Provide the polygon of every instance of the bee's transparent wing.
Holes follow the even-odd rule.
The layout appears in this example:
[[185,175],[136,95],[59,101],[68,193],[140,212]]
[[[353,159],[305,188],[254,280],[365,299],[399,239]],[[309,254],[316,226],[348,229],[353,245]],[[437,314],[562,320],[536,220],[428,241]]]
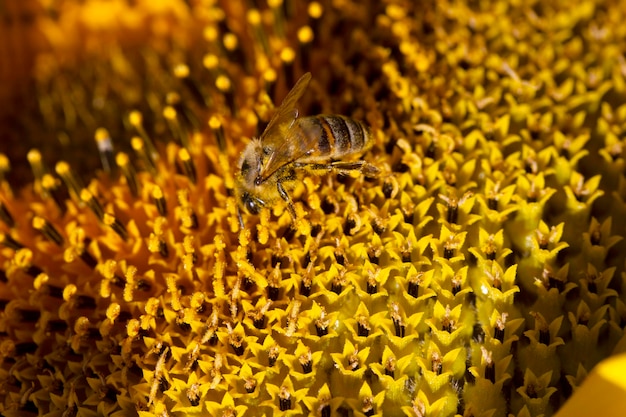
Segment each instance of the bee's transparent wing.
[[311,73],[307,72],[296,82],[295,86],[291,89],[278,108],[260,137],[261,142],[265,144],[276,144],[281,143],[282,125],[286,124],[290,126],[298,116],[298,112],[295,106],[298,101],[305,91],[311,79]]
[[322,124],[310,122],[310,118],[304,118],[286,128],[284,134],[282,141],[269,157],[260,174],[262,181],[266,180],[275,172],[283,166],[296,161],[318,149],[318,145],[322,132]]
[[298,116],[298,111],[295,107],[297,102],[306,89],[311,79],[311,73],[306,73],[299,80],[283,101],[260,138],[262,145],[270,148],[270,154],[259,175],[263,181],[270,177],[279,168],[298,159],[314,148],[321,132],[319,125],[310,123],[300,124],[295,123]]

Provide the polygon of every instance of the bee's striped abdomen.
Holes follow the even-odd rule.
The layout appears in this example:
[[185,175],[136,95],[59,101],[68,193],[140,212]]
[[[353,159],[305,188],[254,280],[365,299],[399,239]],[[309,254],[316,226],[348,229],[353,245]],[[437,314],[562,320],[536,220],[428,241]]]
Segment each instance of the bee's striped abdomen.
[[319,142],[319,149],[321,153],[326,153],[335,158],[348,154],[362,152],[369,138],[367,130],[360,122],[338,115],[319,115],[312,118],[321,125],[321,136]]

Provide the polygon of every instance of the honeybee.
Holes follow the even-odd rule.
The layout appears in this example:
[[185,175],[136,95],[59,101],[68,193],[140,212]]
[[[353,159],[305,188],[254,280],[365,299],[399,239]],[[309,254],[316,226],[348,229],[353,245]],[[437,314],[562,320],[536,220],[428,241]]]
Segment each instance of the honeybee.
[[297,218],[293,202],[288,192],[294,188],[296,180],[305,172],[351,171],[358,170],[366,176],[375,176],[380,171],[374,166],[356,158],[372,147],[374,140],[369,128],[361,122],[339,115],[319,115],[299,118],[299,114],[296,104],[305,91],[311,79],[311,73],[306,73],[299,79],[278,108],[264,131],[258,139],[253,139],[242,152],[238,165],[239,171],[237,175],[237,192],[239,201],[250,214],[258,214],[262,208],[279,199],[284,201],[293,220]]

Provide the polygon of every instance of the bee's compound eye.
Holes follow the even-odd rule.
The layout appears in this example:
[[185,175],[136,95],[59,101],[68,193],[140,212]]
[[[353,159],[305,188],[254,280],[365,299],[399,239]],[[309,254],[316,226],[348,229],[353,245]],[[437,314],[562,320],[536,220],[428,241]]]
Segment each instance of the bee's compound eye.
[[247,193],[242,196],[242,200],[245,207],[247,211],[251,214],[255,215],[259,214],[261,207],[258,201],[248,194]]
[[260,208],[258,204],[254,201],[252,200],[248,200],[246,203],[246,208],[251,214],[255,215],[259,214]]
[[244,159],[241,165],[241,171],[244,175],[249,171],[251,167],[249,162],[245,159]]

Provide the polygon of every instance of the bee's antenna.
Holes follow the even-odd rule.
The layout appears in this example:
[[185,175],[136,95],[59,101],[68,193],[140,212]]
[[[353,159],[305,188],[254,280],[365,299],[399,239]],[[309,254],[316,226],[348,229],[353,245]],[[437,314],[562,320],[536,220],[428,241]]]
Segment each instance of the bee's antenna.
[[243,218],[241,212],[241,210],[238,206],[237,209],[237,214],[240,226],[240,231],[243,231],[244,229],[244,225]]

